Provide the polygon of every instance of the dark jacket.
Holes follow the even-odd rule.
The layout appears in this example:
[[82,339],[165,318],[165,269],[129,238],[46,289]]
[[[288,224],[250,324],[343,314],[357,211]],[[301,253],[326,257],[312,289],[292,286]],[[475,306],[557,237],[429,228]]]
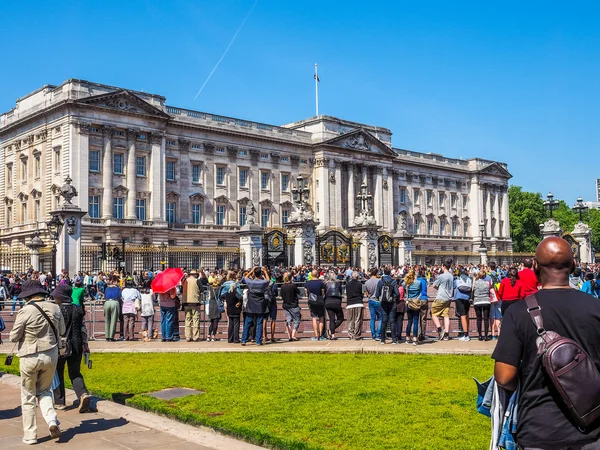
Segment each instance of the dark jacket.
[[83,340],[82,329],[84,322],[84,313],[81,307],[72,303],[62,303],[60,307],[61,312],[64,318],[66,333],[69,333],[69,337],[72,347],[72,352],[78,354],[83,354]]
[[329,282],[325,283],[325,305],[329,304],[332,305],[337,305],[341,304],[342,296],[342,286],[340,282],[336,281],[337,282]]
[[346,285],[347,303],[348,306],[355,304],[363,303],[363,286],[361,282],[356,279],[350,279]]
[[399,298],[399,292],[397,283],[391,276],[387,275],[383,275],[378,284],[376,291],[376,296],[378,300],[381,295],[384,283],[389,284],[391,288],[393,300],[394,302],[398,302]]
[[265,314],[269,305],[270,294],[265,295],[269,288],[269,281],[261,279],[259,280],[252,280],[250,279],[246,281],[248,288],[248,300],[246,306],[246,313],[251,314]]

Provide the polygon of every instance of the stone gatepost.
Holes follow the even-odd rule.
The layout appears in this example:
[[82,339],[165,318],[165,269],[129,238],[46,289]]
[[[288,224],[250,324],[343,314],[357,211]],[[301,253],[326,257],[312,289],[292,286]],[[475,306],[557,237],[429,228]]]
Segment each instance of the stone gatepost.
[[27,246],[30,250],[31,254],[31,265],[33,269],[41,272],[40,257],[40,249],[46,246],[39,236],[39,232],[36,231],[31,241]]
[[549,218],[547,221],[540,225],[540,230],[543,238],[552,236],[561,237],[563,233],[563,231],[560,226],[559,222],[553,219],[554,218]]
[[360,258],[359,260],[361,268],[368,270],[379,265],[378,256],[378,247],[377,249],[379,234],[378,236],[378,231],[381,227],[374,225],[370,225],[366,226],[356,226],[350,228],[354,240],[360,243],[359,251],[360,253]]
[[592,246],[591,241],[591,229],[586,223],[580,222],[575,225],[574,230],[571,234],[578,241],[579,245],[579,250],[580,262],[584,264],[590,264],[594,262]]
[[59,274],[62,269],[68,270],[69,275],[73,276],[80,270],[81,252],[81,219],[87,212],[82,210],[78,206],[66,203],[63,207],[50,213],[51,215],[58,215],[64,223],[62,234],[58,243],[59,247],[57,253],[57,270]]
[[403,236],[394,235],[398,251],[397,258],[397,264],[399,265],[412,264],[412,236]]
[[308,221],[292,222],[288,222],[285,226],[288,231],[288,235],[294,240],[294,258],[293,265],[296,266],[314,264],[316,260],[316,228],[319,223],[312,220],[306,220]]
[[240,266],[245,269],[249,269],[255,266],[261,266],[263,259],[263,250],[262,237],[263,231],[261,227],[255,224],[248,224],[240,227],[240,249],[241,257]]

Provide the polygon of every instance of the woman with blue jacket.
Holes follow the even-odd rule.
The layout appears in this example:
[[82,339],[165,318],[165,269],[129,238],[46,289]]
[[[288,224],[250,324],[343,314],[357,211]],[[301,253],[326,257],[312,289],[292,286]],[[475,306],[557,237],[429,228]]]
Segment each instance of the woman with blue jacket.
[[584,280],[585,280],[581,287],[581,291],[591,295],[595,298],[600,298],[600,288],[596,280],[594,280],[594,274],[590,272],[585,274]]

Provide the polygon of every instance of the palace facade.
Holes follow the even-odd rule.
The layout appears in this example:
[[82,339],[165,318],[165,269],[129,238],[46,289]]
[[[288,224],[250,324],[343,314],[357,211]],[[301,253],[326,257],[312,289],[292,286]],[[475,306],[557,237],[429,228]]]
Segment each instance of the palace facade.
[[50,242],[43,225],[60,205],[59,191],[68,176],[79,193],[72,202],[88,213],[81,220],[81,246],[86,247],[105,243],[190,249],[229,249],[233,251],[240,246],[240,228],[246,224],[248,204],[255,210],[255,222],[266,231],[285,227],[294,209],[294,191],[299,175],[307,182],[309,207],[317,223],[317,236],[334,229],[348,238],[364,203],[357,199],[364,183],[363,193],[369,195],[367,206],[380,235],[389,237],[393,247],[401,240],[408,251],[401,260],[396,253],[394,262],[432,263],[449,256],[460,262],[479,261],[480,222],[490,259],[508,260],[513,249],[509,231],[507,183],[511,176],[505,164],[480,158],[464,160],[394,148],[391,130],[322,115],[282,126],[276,126],[169,106],[164,96],[72,79],[58,86],[47,85],[17,100],[16,107],[0,116],[0,166],[4,172],[0,179],[0,236],[3,252],[24,249],[38,229],[44,242]]

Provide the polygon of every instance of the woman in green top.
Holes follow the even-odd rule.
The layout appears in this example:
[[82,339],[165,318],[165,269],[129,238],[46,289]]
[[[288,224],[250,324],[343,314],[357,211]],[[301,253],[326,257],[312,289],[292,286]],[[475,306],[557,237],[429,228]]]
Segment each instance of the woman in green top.
[[72,303],[78,305],[82,308],[85,314],[84,300],[85,294],[85,289],[82,282],[80,278],[77,278],[74,285],[72,289]]

